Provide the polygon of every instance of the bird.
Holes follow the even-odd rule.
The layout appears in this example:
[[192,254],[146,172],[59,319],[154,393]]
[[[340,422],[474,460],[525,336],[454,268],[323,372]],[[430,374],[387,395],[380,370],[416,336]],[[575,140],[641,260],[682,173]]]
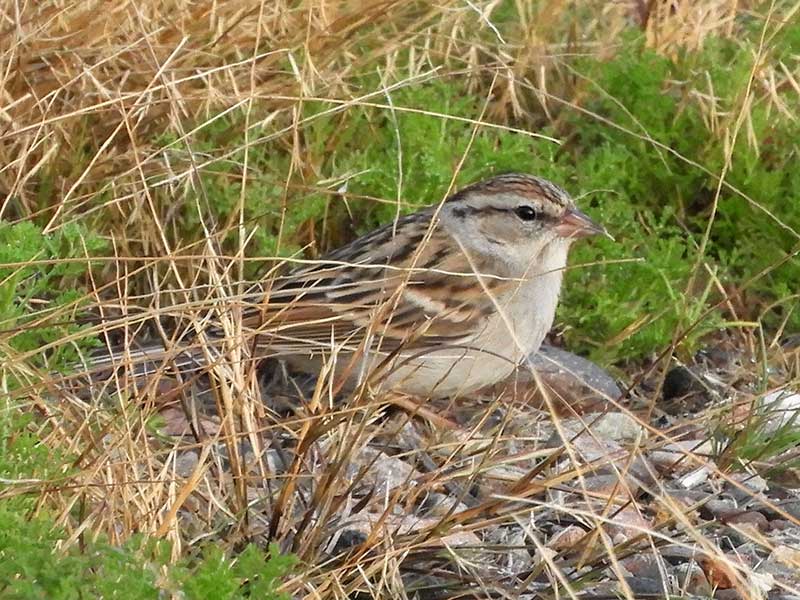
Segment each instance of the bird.
[[[450,195],[444,201],[400,217],[307,264],[275,279],[242,302],[240,343],[254,361],[281,357],[293,368],[308,373],[319,373],[324,365],[334,364],[334,372],[353,386],[366,382],[375,388],[426,398],[463,396],[506,379],[528,355],[538,350],[553,323],[570,247],[578,239],[608,232],[585,214],[563,188],[542,177],[512,172],[474,183]],[[168,349],[161,344],[124,352],[140,373],[151,372],[168,358],[180,366],[208,364],[210,355],[222,360],[223,347],[230,347],[230,336],[213,323],[203,331],[204,343]],[[110,353],[105,364],[120,360],[120,353]]]

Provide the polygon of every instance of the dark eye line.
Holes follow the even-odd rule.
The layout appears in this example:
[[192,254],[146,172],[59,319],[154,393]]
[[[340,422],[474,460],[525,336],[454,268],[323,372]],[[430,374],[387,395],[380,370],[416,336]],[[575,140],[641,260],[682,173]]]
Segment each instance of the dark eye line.
[[553,218],[541,210],[531,205],[521,204],[511,208],[504,206],[495,206],[489,205],[478,208],[466,206],[453,209],[453,215],[458,218],[462,219],[468,216],[484,213],[502,213],[506,214],[511,212],[519,217],[519,213],[520,209],[530,209],[537,215],[529,221],[538,220],[548,221]]

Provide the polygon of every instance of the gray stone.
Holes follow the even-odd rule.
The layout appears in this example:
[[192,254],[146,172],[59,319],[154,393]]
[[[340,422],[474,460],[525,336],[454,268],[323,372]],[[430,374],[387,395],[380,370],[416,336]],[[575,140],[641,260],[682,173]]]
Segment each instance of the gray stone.
[[714,600],[745,600],[738,590],[734,589],[717,589],[714,594]]
[[772,519],[769,524],[772,531],[777,532],[785,532],[800,531],[800,527],[799,527],[794,523],[790,521],[783,519]]
[[781,389],[766,395],[763,399],[762,404],[762,408],[768,416],[764,426],[764,431],[772,433],[789,425],[797,426],[800,421],[800,393],[794,390],[786,389]]
[[711,465],[707,466],[702,466],[687,473],[678,479],[678,484],[684,487],[685,489],[690,490],[701,486],[707,482],[709,477],[715,469]]
[[648,457],[653,464],[661,472],[668,472],[678,475],[682,475],[698,467],[707,461],[713,450],[711,442],[707,440],[684,440],[669,444],[649,453]]
[[442,517],[449,514],[455,514],[464,511],[468,509],[467,505],[458,501],[457,497],[435,492],[427,494],[421,506],[423,516],[428,517]]
[[634,577],[643,577],[653,579],[661,579],[666,569],[665,561],[651,553],[645,553],[641,554],[635,554],[625,558],[620,561],[621,566],[625,568],[630,575]]
[[663,546],[660,550],[661,556],[671,564],[675,565],[694,560],[699,560],[703,555],[702,550],[700,549],[691,548],[677,544],[670,544]]
[[397,458],[388,455],[369,447],[364,447],[354,455],[349,471],[354,476],[365,466],[366,470],[358,485],[374,488],[376,495],[383,496],[388,492],[399,487],[411,488],[422,474],[409,464]]
[[636,440],[645,433],[644,427],[639,421],[629,414],[620,412],[609,412],[602,415],[591,424],[591,429],[594,434],[603,439],[621,442],[631,442]]
[[[637,496],[640,489],[639,483],[632,478],[614,474],[601,474],[590,476],[585,478],[583,484],[588,492],[595,496],[612,499],[620,503],[628,502]],[[581,486],[576,485],[575,488],[581,491]]]
[[[769,486],[765,479],[759,476],[748,473],[734,473],[730,475],[731,479],[752,492],[759,494],[768,490]],[[738,486],[729,484],[731,488],[739,489]]]
[[712,498],[703,504],[700,510],[702,518],[711,519],[716,519],[723,520],[737,514],[743,512],[732,499]]
[[796,583],[797,577],[797,569],[784,565],[770,557],[759,564],[757,568],[757,572],[767,574],[772,576],[778,581],[786,583],[787,582],[792,582]]
[[[630,436],[636,436],[642,427],[633,419],[622,413],[609,413],[602,415],[589,414],[581,418],[564,419],[560,423],[564,438],[558,431],[554,431],[544,447],[563,447],[568,441],[577,456],[584,463],[592,463],[597,474],[623,472],[630,469],[635,476],[644,481],[650,481],[652,478],[645,460],[637,460],[631,465],[630,451],[624,448],[619,440],[630,441]],[[616,467],[617,471],[612,470],[612,465]],[[565,452],[564,457],[569,455]]]
[[484,537],[484,544],[489,546],[495,545],[502,549],[499,556],[495,558],[502,573],[514,575],[530,570],[533,565],[533,557],[528,550],[528,545],[532,544],[527,538],[525,531],[520,527],[496,527],[488,532]]
[[726,544],[731,550],[735,550],[738,554],[742,554],[745,550],[751,548],[752,541],[758,534],[756,528],[748,525],[734,527],[724,526],[719,531],[719,535],[722,536],[723,548]]
[[270,473],[275,474],[282,474],[287,470],[290,465],[288,458],[282,455],[280,451],[273,449],[268,449],[264,454],[266,465]]
[[[796,545],[778,545],[772,551],[768,558],[761,562],[756,570],[773,575],[778,580],[796,586],[800,583],[800,548]],[[795,544],[797,540],[792,540]]]
[[726,517],[724,521],[730,525],[736,525],[740,526],[744,525],[753,527],[761,531],[765,531],[769,529],[769,523],[767,518],[761,513],[752,511],[746,511]]
[[581,389],[584,395],[595,395],[616,400],[621,396],[622,392],[614,379],[603,369],[589,360],[567,351],[544,343],[538,350],[529,357],[532,365],[548,383],[555,382],[556,378],[573,382]]
[[673,569],[676,576],[679,589],[695,596],[710,597],[713,592],[712,588],[703,570],[697,563],[691,562],[678,565]]
[[604,459],[608,461],[619,461],[627,459],[629,454],[622,446],[613,440],[608,440],[594,434],[593,427],[590,431],[587,427],[592,420],[583,421],[576,419],[566,419],[561,422],[561,429],[566,439],[562,439],[561,434],[556,430],[545,444],[545,447],[555,448],[564,446],[565,442],[570,442],[575,451],[584,462],[589,463]]
[[786,499],[782,500],[774,500],[770,503],[775,506],[778,510],[764,504],[764,505],[753,507],[764,514],[771,519],[785,519],[785,516],[781,512],[785,513],[797,520],[800,520],[800,499]]
[[176,458],[175,463],[175,471],[178,476],[183,477],[189,477],[194,471],[199,461],[199,456],[196,451],[190,450],[179,454]]
[[560,553],[570,551],[574,551],[582,540],[586,539],[587,532],[583,529],[574,525],[570,525],[565,528],[555,532],[546,544],[548,548],[552,549]]
[[[635,596],[648,594],[649,595],[654,595],[663,594],[669,591],[669,587],[663,580],[644,577],[626,577],[625,580],[631,591]],[[620,592],[622,591],[620,585]]]
[[536,391],[527,400],[541,406],[546,405],[545,394],[560,412],[565,415],[573,410],[584,412],[592,408],[596,411],[608,406],[610,400],[617,400],[623,394],[613,377],[597,365],[584,358],[562,349],[544,344],[537,352],[531,354],[527,363],[520,366],[515,372],[502,386],[514,385]]

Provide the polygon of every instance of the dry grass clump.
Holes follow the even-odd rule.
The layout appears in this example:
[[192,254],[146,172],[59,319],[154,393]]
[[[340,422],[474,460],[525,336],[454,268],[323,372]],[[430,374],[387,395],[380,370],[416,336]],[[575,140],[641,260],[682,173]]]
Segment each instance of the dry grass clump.
[[[267,3],[227,2],[214,5],[176,2],[169,6],[124,2],[109,10],[105,3],[56,5],[51,2],[28,6],[26,15],[7,14],[8,26],[3,38],[5,132],[0,147],[4,164],[2,190],[6,198],[6,216],[47,218],[50,229],[98,205],[98,199],[110,197],[108,214],[118,219],[141,215],[146,219],[162,219],[142,206],[155,177],[169,175],[162,149],[152,146],[153,138],[166,130],[192,135],[184,129],[224,110],[248,109],[257,101],[259,114],[290,118],[294,98],[321,93],[337,94],[344,82],[335,63],[342,60],[350,48],[359,45],[363,24],[386,22],[385,5],[344,3],[324,7],[296,8],[282,2]],[[48,182],[47,193],[58,195],[59,201],[41,197],[41,181]],[[355,60],[341,75],[359,64]]]
[[[35,3],[6,9],[0,47],[3,68],[0,87],[3,91],[0,188],[5,218],[45,218],[50,229],[103,205],[105,216],[121,222],[134,217],[164,221],[168,215],[160,204],[145,208],[155,183],[178,185],[207,162],[199,158],[171,172],[167,150],[152,143],[165,130],[180,136],[171,146],[191,145],[193,132],[226,111],[247,114],[253,145],[277,137],[294,156],[295,179],[313,179],[313,167],[301,159],[299,110],[306,98],[357,103],[361,99],[381,97],[381,90],[358,90],[358,76],[378,68],[387,82],[417,77],[440,67],[468,72],[480,89],[499,71],[504,74],[490,112],[519,116],[531,101],[517,84],[530,80],[559,93],[550,80],[560,52],[582,51],[580,43],[551,47],[552,37],[570,17],[568,2],[541,9],[520,5],[518,43],[497,46],[490,21],[496,2],[480,8],[455,2],[435,5],[394,1],[305,3],[236,1],[210,4],[177,1],[167,4],[123,2],[110,7],[105,3]],[[585,34],[591,38],[617,32],[626,20],[622,7],[592,24]],[[397,65],[400,55],[409,59],[402,73]],[[332,105],[333,110],[346,110],[347,104]]]
[[[641,437],[609,452],[603,439],[569,445],[580,433],[532,421],[525,389],[486,399],[464,422],[453,423],[449,406],[418,407],[407,398],[373,397],[363,388],[341,401],[331,372],[289,396],[293,411],[281,410],[276,373],[266,374],[250,361],[237,313],[248,290],[243,267],[252,228],[242,209],[226,222],[218,222],[206,195],[204,175],[228,160],[237,163],[229,177],[244,189],[266,174],[281,183],[281,213],[273,220],[278,243],[320,250],[314,223],[284,231],[285,211],[299,210],[310,192],[323,190],[349,201],[343,180],[325,180],[305,142],[306,102],[322,99],[331,115],[369,104],[392,107],[386,91],[426,78],[465,77],[476,97],[486,100],[482,120],[495,126],[532,131],[582,108],[589,83],[578,78],[563,58],[576,54],[613,54],[624,29],[642,28],[652,48],[666,54],[700,48],[706,36],[732,36],[740,9],[735,2],[576,3],[410,2],[399,0],[168,2],[49,2],[11,4],[0,10],[0,217],[12,221],[36,220],[49,233],[77,221],[110,242],[100,270],[86,274],[87,297],[103,319],[63,345],[89,334],[127,344],[147,325],[168,340],[156,317],[202,332],[208,313],[230,336],[206,374],[154,378],[137,390],[122,371],[109,383],[70,393],[28,355],[4,346],[4,375],[26,383],[8,396],[37,416],[32,427],[47,448],[72,460],[61,475],[46,481],[17,482],[2,495],[37,495],[39,508],[55,514],[67,532],[64,548],[103,537],[119,545],[138,533],[171,540],[174,560],[208,539],[234,550],[246,542],[276,540],[303,560],[302,574],[286,583],[291,594],[308,598],[405,597],[409,574],[437,574],[468,594],[509,594],[539,579],[572,592],[627,555],[673,540],[667,530],[680,524],[683,545],[696,544],[727,566],[733,587],[753,591],[759,583],[745,564],[728,565],[725,554],[708,544],[687,503],[677,502],[652,473],[648,493],[663,512],[640,506],[627,475],[643,456],[678,439],[681,433],[656,431],[643,421]],[[797,84],[791,69],[759,64],[757,94],[749,90],[741,115],[718,114],[712,89],[689,100],[706,105],[711,135],[747,135],[747,102],[772,102],[778,111],[789,111],[778,91]],[[569,517],[592,533],[547,548],[535,520]],[[244,142],[228,148],[221,137],[208,146],[201,132],[231,115],[244,131]],[[537,550],[537,568],[510,583],[504,555]],[[519,527],[524,537],[489,544],[482,535],[497,535],[498,524]],[[503,9],[514,15],[513,39],[504,39],[492,22]],[[267,146],[278,161],[267,167],[250,165],[249,151]],[[608,489],[593,489],[585,480],[600,472],[619,481]],[[580,575],[566,582],[555,562],[566,557]],[[706,458],[688,449],[683,458],[694,469],[708,468]],[[348,555],[344,525],[363,533]],[[60,308],[55,317],[70,321],[77,302]],[[415,521],[408,507],[433,505]],[[395,478],[391,485],[372,473],[378,467]],[[185,213],[195,211],[199,225],[189,230]],[[365,77],[377,75],[381,84],[364,90]],[[234,248],[220,244],[233,231],[238,238]]]
[[732,36],[735,30],[735,20],[741,9],[738,1],[722,0],[694,3],[669,0],[664,2],[647,3],[642,11],[642,15],[649,45],[660,52],[673,53],[681,49],[692,51],[701,49],[705,40],[710,36]]

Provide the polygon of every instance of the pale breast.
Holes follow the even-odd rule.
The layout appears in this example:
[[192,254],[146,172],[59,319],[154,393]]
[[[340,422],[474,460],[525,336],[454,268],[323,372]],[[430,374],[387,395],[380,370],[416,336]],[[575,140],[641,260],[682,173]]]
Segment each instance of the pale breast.
[[383,384],[396,390],[423,397],[436,397],[464,395],[499,382],[508,377],[525,357],[538,349],[552,325],[558,300],[563,270],[564,265],[532,278],[504,297],[496,299],[498,310],[486,322],[484,327],[464,346],[445,346],[431,349],[420,355],[410,355],[398,358]]

